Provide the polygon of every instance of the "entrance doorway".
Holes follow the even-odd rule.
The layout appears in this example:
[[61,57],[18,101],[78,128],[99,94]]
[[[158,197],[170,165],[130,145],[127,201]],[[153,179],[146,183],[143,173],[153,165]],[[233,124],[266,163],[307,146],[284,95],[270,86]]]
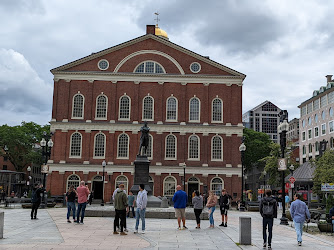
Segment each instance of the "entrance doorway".
[[194,191],[199,190],[199,180],[195,177],[191,177],[190,179],[189,177],[188,184],[188,204],[191,204],[192,200],[192,195]]
[[102,176],[95,176],[93,180],[92,191],[94,191],[94,199],[102,199],[103,195],[102,193],[103,191],[103,187]]

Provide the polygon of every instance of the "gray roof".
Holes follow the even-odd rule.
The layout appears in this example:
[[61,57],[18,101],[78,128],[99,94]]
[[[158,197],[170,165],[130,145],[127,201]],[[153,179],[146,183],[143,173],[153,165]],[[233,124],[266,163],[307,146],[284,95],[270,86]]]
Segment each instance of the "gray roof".
[[[315,166],[310,162],[305,162],[293,172],[293,175],[296,180],[296,182],[313,182],[313,175],[315,168]],[[285,179],[286,183],[288,180],[291,176],[291,174],[289,174]]]

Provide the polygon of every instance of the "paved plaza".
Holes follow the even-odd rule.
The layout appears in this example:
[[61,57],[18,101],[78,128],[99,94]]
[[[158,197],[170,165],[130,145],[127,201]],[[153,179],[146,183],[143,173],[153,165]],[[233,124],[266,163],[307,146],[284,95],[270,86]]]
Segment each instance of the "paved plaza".
[[[0,249],[71,249],[75,248],[86,249],[233,249],[262,249],[262,228],[260,215],[256,212],[239,212],[234,210],[229,212],[229,218],[228,227],[217,227],[213,229],[209,229],[209,220],[202,221],[201,225],[202,229],[195,229],[196,223],[194,220],[187,221],[188,230],[177,230],[177,222],[173,219],[146,219],[146,234],[134,234],[135,219],[131,218],[127,219],[127,225],[129,232],[127,236],[113,235],[113,218],[107,217],[86,217],[84,226],[66,222],[66,208],[40,209],[38,213],[38,220],[30,220],[30,209],[13,208],[15,209],[0,209],[5,212],[5,218],[4,239],[0,239]],[[334,236],[329,234],[315,235],[304,233],[303,238],[303,246],[298,248],[294,229],[290,226],[280,226],[277,218],[274,226],[272,247],[275,249],[334,249]],[[239,216],[250,216],[252,219],[252,246],[247,246],[239,245]],[[216,225],[220,224],[219,209],[215,214]]]

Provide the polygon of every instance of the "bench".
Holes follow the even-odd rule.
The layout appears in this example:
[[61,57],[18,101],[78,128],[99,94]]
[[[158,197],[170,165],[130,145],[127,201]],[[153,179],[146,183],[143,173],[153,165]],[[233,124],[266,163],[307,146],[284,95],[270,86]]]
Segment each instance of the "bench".
[[260,202],[256,201],[248,201],[246,205],[248,211],[259,211]]

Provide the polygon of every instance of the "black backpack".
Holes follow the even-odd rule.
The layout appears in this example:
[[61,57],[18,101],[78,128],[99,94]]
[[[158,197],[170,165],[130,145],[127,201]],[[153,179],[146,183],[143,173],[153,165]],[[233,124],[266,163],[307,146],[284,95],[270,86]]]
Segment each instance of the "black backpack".
[[263,215],[267,216],[271,216],[274,215],[274,203],[269,201],[263,201]]

